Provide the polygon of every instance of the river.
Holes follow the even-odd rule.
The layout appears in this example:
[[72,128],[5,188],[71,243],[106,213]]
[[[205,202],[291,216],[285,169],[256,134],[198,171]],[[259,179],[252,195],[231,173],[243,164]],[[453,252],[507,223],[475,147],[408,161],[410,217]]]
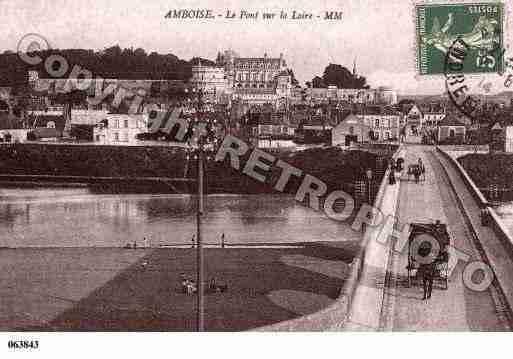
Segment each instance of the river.
[[[190,244],[195,230],[195,198],[188,195],[109,195],[92,193],[86,188],[0,188],[0,247],[119,247],[135,242],[141,245],[145,236],[153,247],[169,244]],[[278,195],[209,195],[206,201],[203,230],[205,243],[219,243],[223,232],[227,243],[262,243],[267,242],[284,243],[308,241],[335,241],[360,239],[360,234],[352,230],[349,225],[330,220],[322,213],[313,211],[296,202],[293,197]]]

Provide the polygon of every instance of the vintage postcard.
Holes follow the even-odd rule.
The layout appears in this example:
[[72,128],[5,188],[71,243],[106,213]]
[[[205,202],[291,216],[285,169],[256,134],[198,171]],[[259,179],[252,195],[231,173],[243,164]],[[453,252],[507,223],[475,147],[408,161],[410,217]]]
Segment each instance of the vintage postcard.
[[[309,334],[288,344],[276,342],[278,352],[261,342],[262,333],[335,331],[334,356],[341,345],[378,351],[368,356],[390,354],[379,345],[358,342],[349,331],[388,332],[375,337],[386,344],[401,337],[397,332],[511,332],[513,323],[513,58],[509,46],[511,1],[477,1],[343,0],[339,1],[159,0],[0,0],[0,211],[0,353],[41,353],[68,345],[67,354],[108,347],[127,349],[127,355],[150,356],[165,342],[174,355],[189,356],[191,352],[249,354],[264,356],[319,356]],[[432,341],[445,340],[462,355],[452,339],[439,335]],[[233,332],[251,332],[246,343]],[[425,347],[424,336],[420,338],[414,349]],[[218,337],[194,333],[230,333]],[[180,334],[191,340],[182,345]]]

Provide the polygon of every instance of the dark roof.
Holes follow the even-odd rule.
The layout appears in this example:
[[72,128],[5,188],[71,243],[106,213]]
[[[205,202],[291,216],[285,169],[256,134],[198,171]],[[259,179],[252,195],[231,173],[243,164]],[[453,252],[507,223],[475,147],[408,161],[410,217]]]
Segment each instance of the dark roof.
[[402,104],[402,111],[401,111],[404,115],[408,114],[411,109],[417,104],[413,103],[404,103],[406,104]]
[[450,115],[446,115],[439,123],[439,126],[464,126],[466,125],[456,118]]
[[249,113],[248,125],[252,126],[261,125],[284,125],[287,123],[286,122],[283,117],[283,114],[273,113],[251,113],[250,115]]
[[503,129],[500,123],[501,122],[496,122],[491,128],[491,130],[501,130]]
[[[65,124],[65,120],[63,115],[37,115],[36,121],[34,127],[39,128],[41,127],[46,129],[48,122],[52,121],[55,125],[55,129],[61,132],[64,130]],[[31,126],[34,123],[32,119],[30,122]]]
[[61,137],[62,135],[62,131],[58,131],[57,129],[53,128],[37,128],[32,131],[37,138],[54,138]]
[[319,126],[328,125],[327,120],[326,122],[327,118],[325,116],[315,115],[305,119],[302,121],[302,125],[307,126]]
[[361,108],[360,108],[356,111],[358,115],[401,115],[401,113],[392,108],[384,106],[365,106]]

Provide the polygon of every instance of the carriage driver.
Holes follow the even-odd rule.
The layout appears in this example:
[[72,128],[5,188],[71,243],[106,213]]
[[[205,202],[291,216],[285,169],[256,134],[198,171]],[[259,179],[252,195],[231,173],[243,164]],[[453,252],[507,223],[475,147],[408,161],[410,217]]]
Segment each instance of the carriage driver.
[[423,288],[424,291],[423,300],[430,299],[432,291],[433,283],[434,278],[436,269],[436,261],[434,257],[433,248],[428,240],[424,240],[418,249],[418,254],[425,259],[420,262],[417,274],[422,280]]
[[420,265],[418,270],[420,275],[422,279],[424,295],[423,296],[423,300],[430,299],[432,291],[434,275],[435,275],[436,265],[434,261]]

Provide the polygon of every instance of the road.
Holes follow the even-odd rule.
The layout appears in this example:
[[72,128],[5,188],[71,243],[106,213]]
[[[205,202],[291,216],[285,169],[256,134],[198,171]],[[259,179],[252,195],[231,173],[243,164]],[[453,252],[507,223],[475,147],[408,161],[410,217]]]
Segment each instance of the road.
[[[423,293],[421,285],[407,286],[407,273],[406,269],[407,259],[406,250],[399,252],[392,251],[389,262],[380,323],[381,330],[406,331],[499,331],[510,330],[501,295],[494,285],[482,292],[473,291],[465,286],[462,279],[462,273],[466,264],[460,260],[450,276],[448,290],[442,289],[441,284],[435,285],[431,300],[422,300]],[[474,241],[468,224],[458,205],[456,194],[448,181],[448,175],[454,176],[455,169],[432,147],[416,146],[408,146],[406,152],[406,164],[416,162],[420,157],[426,168],[426,178],[424,182],[417,184],[402,177],[398,206],[398,219],[400,223],[423,222],[432,222],[438,219],[443,223],[447,223],[449,232],[455,248],[471,256],[471,260],[482,260],[479,249]],[[457,187],[458,193],[467,189]],[[455,183],[455,186],[463,186],[463,183]]]

